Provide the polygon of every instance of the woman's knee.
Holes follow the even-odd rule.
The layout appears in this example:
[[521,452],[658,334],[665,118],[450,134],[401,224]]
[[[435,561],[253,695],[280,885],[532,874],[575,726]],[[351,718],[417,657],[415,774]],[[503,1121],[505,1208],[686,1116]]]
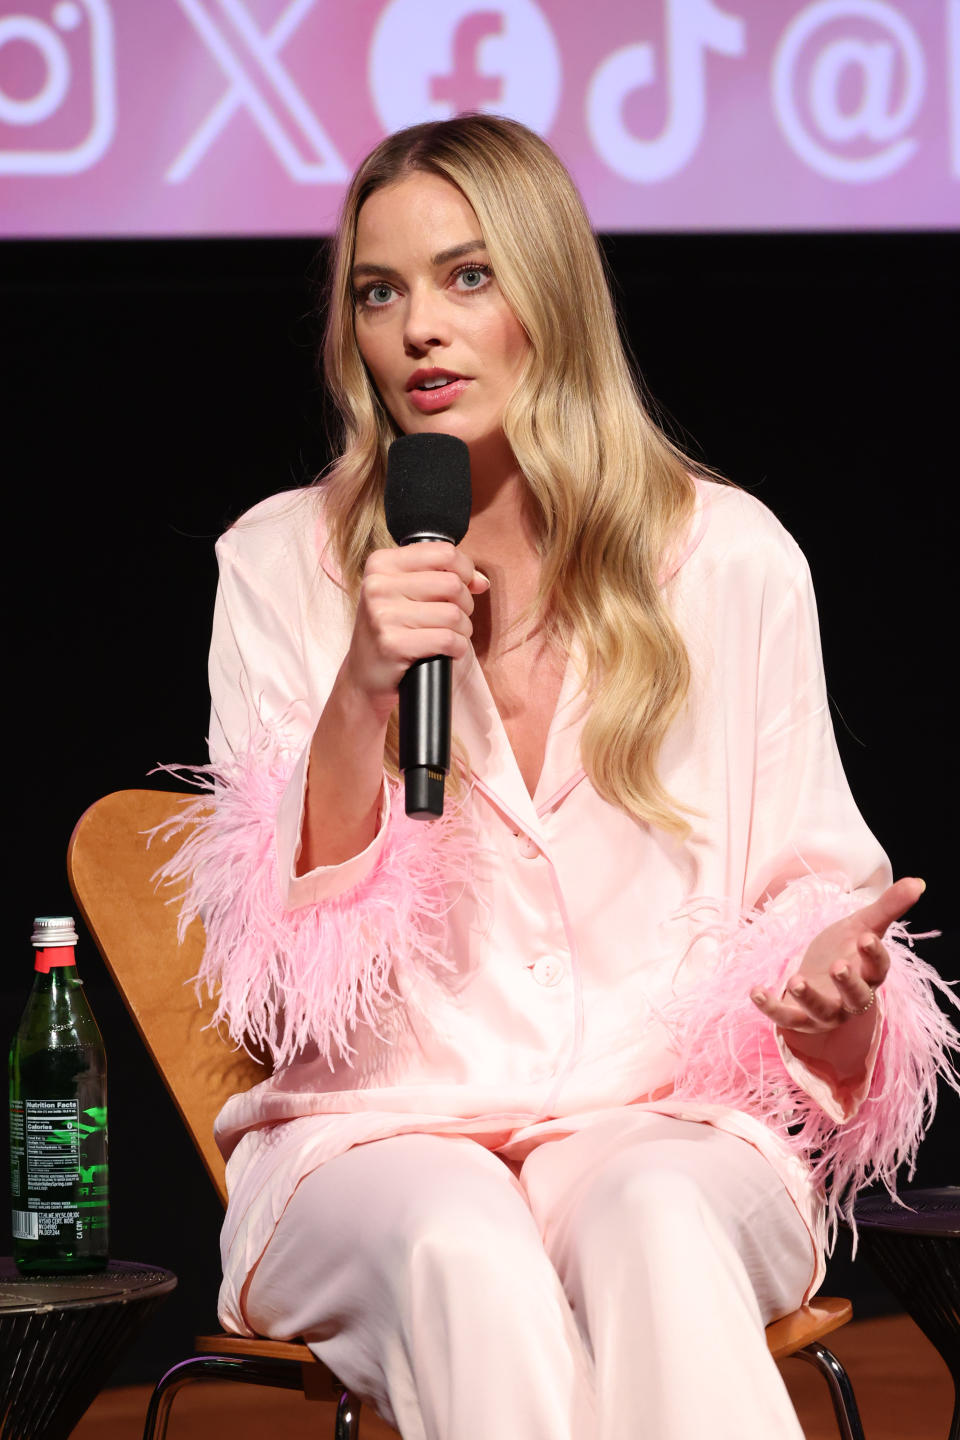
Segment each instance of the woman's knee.
[[429,1203],[408,1205],[391,1220],[387,1239],[393,1283],[400,1305],[430,1298],[452,1304],[462,1299],[478,1320],[488,1306],[501,1313],[506,1306],[512,1314],[544,1302],[555,1305],[560,1286],[534,1221],[521,1194],[512,1188],[507,1192],[480,1187],[472,1193],[445,1193],[436,1205]]
[[665,1230],[687,1234],[707,1223],[711,1209],[708,1189],[699,1177],[662,1159],[638,1163],[636,1155],[628,1151],[582,1186],[576,1213],[578,1227],[588,1226],[600,1233],[615,1233],[623,1238],[634,1232],[651,1240],[653,1235]]
[[[722,1136],[723,1144],[698,1150],[695,1161],[682,1143],[628,1146],[580,1184],[576,1195],[550,1230],[549,1251],[569,1293],[579,1296],[631,1278],[631,1292],[639,1294],[648,1283],[660,1295],[664,1286],[689,1287],[691,1277],[733,1287],[754,1309],[752,1294],[765,1322],[799,1304],[810,1278],[813,1256],[809,1234],[782,1184],[764,1185],[764,1161],[743,1142]],[[737,1145],[747,1152],[744,1172],[733,1175],[742,1160]]]
[[[379,1294],[379,1303],[405,1312],[414,1293],[426,1289],[437,1297],[450,1288],[474,1293],[480,1305],[484,1295],[527,1280],[538,1267],[549,1267],[539,1233],[521,1189],[509,1168],[491,1153],[464,1139],[414,1135],[397,1137],[363,1147],[335,1161],[304,1181],[290,1206],[286,1224],[314,1241],[314,1263],[330,1273],[341,1272],[346,1283],[362,1280],[362,1291]],[[305,1247],[296,1245],[302,1260]]]

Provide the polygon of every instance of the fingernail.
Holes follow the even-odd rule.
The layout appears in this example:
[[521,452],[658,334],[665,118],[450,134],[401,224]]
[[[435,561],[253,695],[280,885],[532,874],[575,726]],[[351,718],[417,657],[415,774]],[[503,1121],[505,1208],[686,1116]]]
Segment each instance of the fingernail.
[[488,577],[478,569],[475,568],[474,575],[474,582],[478,580],[484,583],[489,588],[491,583]]
[[794,983],[790,986],[791,993],[795,996],[802,996],[806,991],[806,985],[804,981],[801,980]]
[[849,973],[847,965],[839,966],[835,972],[836,978],[845,979]]
[[766,995],[761,991],[757,991],[752,994],[752,999],[754,1003],[760,1006],[766,1003]]
[[913,877],[917,880],[921,887],[921,895],[927,889],[926,882],[919,877]]

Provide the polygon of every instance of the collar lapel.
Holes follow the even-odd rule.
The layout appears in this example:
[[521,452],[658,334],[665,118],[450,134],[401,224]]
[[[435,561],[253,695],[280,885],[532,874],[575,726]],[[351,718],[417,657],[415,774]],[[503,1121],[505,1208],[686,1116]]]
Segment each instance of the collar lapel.
[[580,755],[580,740],[588,707],[585,693],[581,688],[584,671],[582,652],[575,641],[569,652],[556,710],[548,730],[543,766],[534,797],[534,803],[539,816],[544,817],[585,777]]
[[471,770],[477,782],[493,802],[524,831],[539,840],[543,838],[541,819],[583,778],[579,755],[579,739],[585,712],[584,696],[578,694],[580,681],[576,654],[568,657],[557,708],[548,731],[543,767],[534,798],[529,794],[480,665],[471,646],[463,660],[454,665],[453,706],[453,731],[469,755]]
[[481,667],[471,646],[462,660],[454,664],[452,729],[455,735],[467,752],[473,777],[498,807],[528,833],[539,834],[539,826],[533,802],[527,790]]

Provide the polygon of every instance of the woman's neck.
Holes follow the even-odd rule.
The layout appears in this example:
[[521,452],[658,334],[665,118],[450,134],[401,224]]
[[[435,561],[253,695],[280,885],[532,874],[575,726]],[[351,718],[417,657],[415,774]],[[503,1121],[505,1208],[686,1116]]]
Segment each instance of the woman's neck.
[[[531,612],[540,582],[540,559],[528,487],[511,455],[511,467],[502,469],[494,480],[489,470],[475,473],[473,510],[463,546],[475,565],[491,580],[491,591],[478,598],[474,613],[474,647],[481,661],[491,658],[523,641],[535,620]],[[530,624],[517,623],[530,613]]]
[[537,554],[533,516],[527,484],[505,438],[501,435],[470,444],[472,504],[470,523],[464,545],[478,567],[485,570],[483,562],[502,565],[506,559],[536,558]]

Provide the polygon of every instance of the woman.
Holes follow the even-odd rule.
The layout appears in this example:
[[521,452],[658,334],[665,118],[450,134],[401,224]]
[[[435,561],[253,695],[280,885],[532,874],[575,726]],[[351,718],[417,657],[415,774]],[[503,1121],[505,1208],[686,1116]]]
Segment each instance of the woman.
[[[183,921],[202,908],[208,937],[203,977],[220,988],[220,1017],[273,1054],[274,1075],[221,1112],[217,1136],[229,1160],[221,1318],[240,1332],[299,1336],[410,1439],[486,1440],[506,1427],[526,1439],[801,1435],[762,1332],[820,1284],[828,1219],[871,1172],[888,1180],[917,1143],[951,1031],[930,993],[935,974],[908,953],[899,921],[924,888],[913,878],[890,885],[887,861],[855,810],[829,726],[809,572],[795,544],[758,501],[695,470],[645,415],[623,355],[595,243],[572,183],[545,143],[512,121],[470,115],[388,138],[360,167],[346,200],[332,267],[325,368],[345,429],[342,454],[319,489],[267,500],[223,537],[211,664],[214,812],[180,852],[180,873],[192,877]],[[390,546],[381,509],[387,447],[400,433],[456,434],[470,447],[474,509],[463,545]],[[455,802],[434,826],[406,819],[396,797],[396,685],[413,660],[438,653],[454,658]]]

